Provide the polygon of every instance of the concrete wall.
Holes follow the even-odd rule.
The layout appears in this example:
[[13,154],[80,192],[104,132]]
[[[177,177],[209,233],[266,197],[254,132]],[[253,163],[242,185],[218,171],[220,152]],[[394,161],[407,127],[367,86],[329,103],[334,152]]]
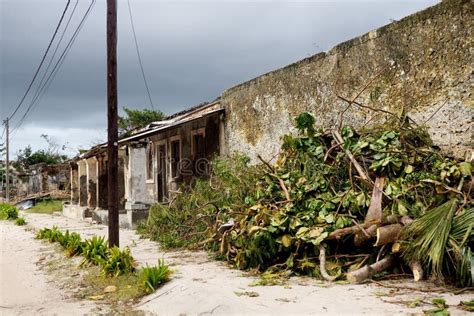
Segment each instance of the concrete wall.
[[[244,152],[255,160],[258,152],[268,160],[277,153],[281,143],[280,136],[293,131],[294,117],[305,111],[313,113],[318,125],[329,128],[337,124],[339,114],[348,104],[338,100],[337,94],[352,99],[379,72],[384,69],[381,75],[373,81],[358,99],[361,104],[398,113],[404,109],[418,124],[426,121],[433,140],[447,153],[460,156],[473,147],[472,128],[473,109],[474,61],[473,33],[474,25],[473,2],[468,0],[448,0],[428,9],[336,46],[327,53],[321,53],[259,77],[225,91],[220,100],[226,111],[225,136],[227,154],[237,151]],[[354,106],[344,115],[344,123],[357,127],[370,120],[374,123],[384,121],[384,113],[371,111]]]
[[146,148],[145,144],[136,143],[138,144],[130,144],[128,147],[128,155],[125,160],[124,173],[125,171],[125,196],[127,204],[143,203],[150,204],[154,202],[147,190],[146,185]]
[[70,174],[69,165],[65,164],[51,165],[47,165],[44,163],[31,166],[27,171],[27,173],[23,174],[19,177],[19,183],[17,186],[17,194],[20,196],[25,196],[31,194],[43,193],[57,190],[68,191],[70,190]]
[[[192,141],[193,133],[199,131],[204,133],[204,138],[206,159],[209,160],[220,152],[220,135],[221,113],[216,112],[198,119],[193,120],[168,129],[157,134],[149,136],[147,139],[142,139],[142,144],[129,144],[125,170],[126,180],[126,195],[127,203],[138,203],[153,204],[158,201],[158,185],[157,180],[158,172],[157,167],[158,165],[156,151],[158,144],[165,144],[167,149],[166,166],[166,182],[168,190],[168,197],[172,195],[174,191],[178,190],[182,183],[190,183],[196,175],[195,167],[198,163],[201,170],[205,170],[201,161],[197,162],[192,151]],[[170,149],[171,141],[175,139],[180,139],[181,143],[181,173],[176,177],[171,177],[171,151]],[[153,178],[147,180],[146,169],[146,145],[149,141],[152,143],[155,149],[153,156],[154,162],[154,173]]]

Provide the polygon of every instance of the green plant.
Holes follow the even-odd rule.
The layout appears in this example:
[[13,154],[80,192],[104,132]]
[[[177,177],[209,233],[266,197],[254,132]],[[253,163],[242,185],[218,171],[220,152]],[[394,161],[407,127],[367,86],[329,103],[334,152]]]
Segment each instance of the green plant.
[[60,200],[45,200],[40,202],[39,202],[34,206],[26,211],[30,213],[51,214],[57,212],[62,212],[63,206],[63,202]]
[[135,271],[136,262],[132,256],[128,247],[121,251],[119,247],[114,247],[109,249],[109,254],[106,260],[102,261],[101,265],[103,274],[107,276],[114,276],[116,277],[120,275],[125,274],[131,273]]
[[25,218],[21,217],[20,217],[16,219],[15,224],[19,226],[23,226],[26,225],[26,221]]
[[39,230],[38,230],[35,237],[37,239],[49,239],[49,237],[51,234],[51,229],[47,228],[43,228]]
[[171,275],[171,271],[167,265],[165,264],[163,259],[158,260],[157,266],[147,266],[140,269],[139,276],[140,281],[146,290],[146,292],[152,292],[156,290],[158,286],[167,281]]
[[0,219],[7,220],[14,220],[18,218],[18,212],[17,208],[9,204],[5,203],[0,203]]
[[69,236],[66,243],[65,243],[64,247],[67,255],[70,257],[77,255],[82,254],[84,246],[84,242],[81,240],[81,236],[77,233],[73,232]]
[[62,232],[55,226],[54,225],[50,231],[50,233],[48,239],[50,243],[58,242],[62,241],[64,237]]
[[108,255],[108,251],[107,242],[103,236],[99,237],[98,236],[94,236],[90,239],[85,240],[82,251],[84,258],[82,262],[81,261],[81,266],[86,264],[91,265],[91,264],[98,265],[107,260]]
[[139,226],[139,233],[159,242],[165,248],[178,248],[192,246],[210,237],[214,233],[208,228],[213,226],[216,220],[226,221],[233,215],[228,206],[239,208],[244,206],[250,201],[246,201],[250,191],[253,190],[255,177],[258,173],[255,167],[249,165],[249,157],[237,154],[230,158],[215,157],[211,163],[211,175],[209,179],[196,179],[191,188],[183,186],[173,199],[173,203],[169,205],[156,204],[151,207],[146,225]]

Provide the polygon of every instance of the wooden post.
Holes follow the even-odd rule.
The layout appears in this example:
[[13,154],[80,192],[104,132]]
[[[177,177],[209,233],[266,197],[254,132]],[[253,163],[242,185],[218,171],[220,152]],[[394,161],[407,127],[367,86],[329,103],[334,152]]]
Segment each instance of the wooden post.
[[9,166],[9,119],[8,117],[5,121],[6,137],[6,184],[6,195],[5,195],[7,204],[10,200],[10,185]]
[[107,89],[108,117],[108,209],[108,233],[109,247],[119,246],[119,223],[118,208],[119,204],[118,189],[118,152],[117,105],[118,103],[117,88],[117,5],[116,0],[107,0]]

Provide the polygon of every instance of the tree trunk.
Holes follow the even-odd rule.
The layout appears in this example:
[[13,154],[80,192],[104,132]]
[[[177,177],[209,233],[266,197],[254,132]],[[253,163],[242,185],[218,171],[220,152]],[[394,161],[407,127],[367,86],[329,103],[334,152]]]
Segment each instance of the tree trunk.
[[371,265],[367,265],[357,270],[347,273],[346,276],[347,280],[353,283],[359,283],[371,278],[375,274],[382,272],[392,267],[394,263],[394,259],[390,256],[389,256]]
[[382,226],[377,229],[377,239],[375,244],[373,246],[378,247],[386,244],[395,242],[398,238],[403,227],[401,224],[392,224],[390,225]]

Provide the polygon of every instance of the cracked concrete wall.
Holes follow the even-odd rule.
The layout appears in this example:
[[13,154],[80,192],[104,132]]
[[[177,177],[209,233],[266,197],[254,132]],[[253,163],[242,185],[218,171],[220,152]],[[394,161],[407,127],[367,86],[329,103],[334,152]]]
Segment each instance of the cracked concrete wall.
[[[473,2],[468,0],[448,0],[430,8],[338,45],[326,53],[318,54],[229,89],[220,98],[226,112],[225,133],[226,155],[236,151],[246,153],[255,161],[257,153],[270,160],[278,151],[281,143],[280,136],[294,131],[293,124],[295,116],[306,110],[314,115],[319,126],[329,128],[337,125],[340,111],[348,105],[337,98],[337,94],[352,99],[378,72],[379,74],[357,100],[362,104],[400,114],[404,109],[412,119],[421,124],[425,122],[434,141],[446,153],[460,157],[473,148],[472,132],[474,69],[473,27],[474,23]],[[374,124],[381,122],[386,118],[386,114],[354,106],[345,113],[343,122],[357,128],[367,123]]]

